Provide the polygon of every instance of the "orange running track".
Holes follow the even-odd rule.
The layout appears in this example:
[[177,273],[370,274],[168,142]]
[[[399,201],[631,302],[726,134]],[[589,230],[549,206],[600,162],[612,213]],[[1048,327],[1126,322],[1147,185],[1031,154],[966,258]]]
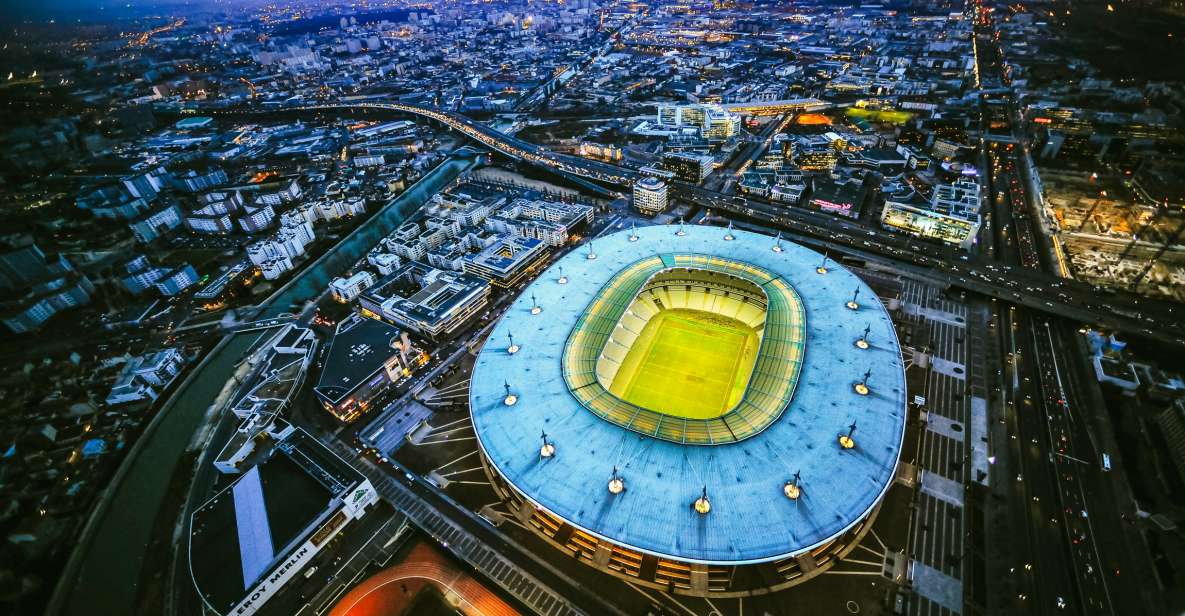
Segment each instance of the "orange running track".
[[520,612],[512,607],[478,581],[463,572],[446,559],[431,545],[421,542],[415,545],[403,561],[372,576],[346,594],[330,612],[330,616],[402,616],[418,592],[427,584],[434,586],[450,603],[467,616],[520,616]]

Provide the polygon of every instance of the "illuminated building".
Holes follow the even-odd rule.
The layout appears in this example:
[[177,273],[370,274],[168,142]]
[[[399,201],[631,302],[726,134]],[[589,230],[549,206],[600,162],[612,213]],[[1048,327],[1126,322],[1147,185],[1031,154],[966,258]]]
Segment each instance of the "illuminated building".
[[974,180],[961,180],[957,183],[937,187],[930,203],[887,199],[881,215],[881,222],[884,227],[904,230],[919,236],[943,241],[968,249],[973,243],[981,225],[979,186]]
[[335,300],[342,303],[347,303],[355,299],[367,288],[374,284],[375,280],[374,276],[369,272],[364,270],[356,273],[348,277],[339,277],[335,278],[331,281],[329,286]]
[[[598,237],[596,261],[576,250],[557,262],[567,280],[561,292],[557,276],[543,274],[510,306],[478,356],[469,385],[474,430],[489,480],[523,525],[581,563],[642,587],[695,596],[733,596],[773,591],[810,580],[842,561],[866,534],[894,480],[905,430],[906,396],[903,361],[889,314],[864,283],[840,265],[818,274],[821,255],[800,246],[753,233],[695,225],[657,225]],[[710,346],[699,336],[663,364],[698,362],[707,354],[750,356],[751,376],[713,400],[715,412],[696,416],[677,410],[673,396],[659,408],[641,400],[631,386],[650,364],[631,362],[635,350],[649,357],[648,327],[659,319],[689,315],[760,336],[760,348],[752,356],[727,346]],[[855,343],[870,326],[873,345],[864,349]],[[855,289],[862,292],[856,309],[844,307]],[[509,354],[503,342],[511,332],[519,351]],[[677,404],[700,404],[704,400],[692,392]],[[662,372],[645,377],[662,387]]]
[[830,213],[852,218],[856,218],[859,214],[864,198],[864,193],[861,182],[856,179],[850,179],[846,181],[816,180],[814,184],[814,188],[807,206]]
[[727,111],[723,106],[712,104],[696,104],[694,105],[659,105],[657,115],[657,122],[661,127],[674,128],[690,126],[698,129],[702,137],[714,142],[726,141],[740,131],[740,117],[734,113]]
[[708,176],[713,168],[713,157],[693,154],[692,153],[666,153],[662,158],[662,167],[673,172],[678,179],[693,183],[698,183]]
[[478,253],[464,255],[463,272],[490,281],[494,286],[505,288],[513,286],[536,269],[548,257],[547,245],[539,239],[519,236],[508,236],[495,242]]
[[829,145],[800,145],[796,144],[793,149],[793,162],[801,169],[805,171],[829,171],[835,168],[838,158],[838,154],[835,149]]
[[467,274],[439,270],[420,262],[413,261],[404,265],[391,274],[380,279],[358,297],[359,305],[365,315],[395,324],[434,338],[454,332],[487,305],[490,288],[489,281]]
[[633,187],[633,199],[634,207],[640,212],[647,215],[654,215],[665,211],[668,205],[668,188],[665,182],[657,178],[647,177],[636,182]]
[[320,377],[313,391],[324,408],[342,422],[352,422],[369,410],[373,400],[385,392],[390,385],[409,375],[418,362],[418,353],[413,353],[407,334],[388,324],[352,313],[339,323],[330,342]]

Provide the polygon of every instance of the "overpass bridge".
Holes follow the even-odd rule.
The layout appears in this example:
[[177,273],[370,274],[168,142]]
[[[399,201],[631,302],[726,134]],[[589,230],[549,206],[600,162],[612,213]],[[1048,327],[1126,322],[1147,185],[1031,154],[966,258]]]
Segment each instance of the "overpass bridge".
[[[683,182],[674,182],[671,194],[696,205],[742,217],[764,225],[816,238],[839,250],[873,255],[883,260],[925,269],[953,286],[1025,306],[1044,313],[1103,325],[1185,346],[1185,306],[1117,291],[1103,296],[1098,288],[1081,282],[983,260],[947,247],[938,247],[801,208],[786,208],[711,191]],[[332,111],[382,110],[410,114],[434,120],[505,156],[565,174],[621,188],[628,188],[645,174],[624,167],[555,152],[504,133],[454,112],[415,104],[370,102],[347,104],[324,104],[290,107],[285,110]]]

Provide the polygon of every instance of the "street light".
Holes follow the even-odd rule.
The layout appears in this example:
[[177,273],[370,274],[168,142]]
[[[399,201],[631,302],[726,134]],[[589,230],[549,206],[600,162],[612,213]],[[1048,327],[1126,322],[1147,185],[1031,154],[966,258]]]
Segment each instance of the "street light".
[[507,353],[512,355],[518,352],[520,348],[514,341],[512,333],[508,332],[509,345],[507,349]]
[[553,442],[550,441],[545,431],[540,434],[543,442],[543,443],[540,449],[540,456],[545,459],[554,457],[556,453],[556,448]]

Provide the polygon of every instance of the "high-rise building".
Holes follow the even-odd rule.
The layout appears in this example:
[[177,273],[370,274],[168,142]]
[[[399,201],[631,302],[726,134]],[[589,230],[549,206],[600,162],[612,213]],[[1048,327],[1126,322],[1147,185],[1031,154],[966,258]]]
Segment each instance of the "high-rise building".
[[640,212],[647,215],[654,215],[665,211],[668,205],[668,189],[666,183],[656,178],[646,177],[636,182],[633,187],[633,197],[634,207]]
[[668,128],[691,127],[699,129],[700,135],[710,141],[724,141],[736,135],[740,129],[740,117],[730,112],[721,106],[713,104],[694,104],[692,105],[659,105],[657,115],[657,123],[662,127]]

